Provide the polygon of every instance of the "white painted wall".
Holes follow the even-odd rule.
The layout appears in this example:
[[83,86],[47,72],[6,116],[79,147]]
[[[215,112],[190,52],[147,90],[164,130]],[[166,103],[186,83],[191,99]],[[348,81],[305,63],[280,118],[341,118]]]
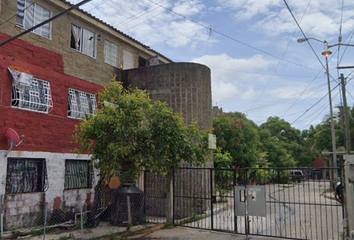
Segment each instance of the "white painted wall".
[[[48,211],[52,212],[55,198],[61,198],[61,202],[67,207],[72,207],[77,212],[79,211],[79,207],[83,206],[86,200],[87,194],[91,192],[91,204],[94,196],[94,188],[90,189],[82,189],[64,190],[65,172],[65,159],[90,160],[90,155],[82,155],[67,153],[32,152],[24,151],[11,151],[5,159],[4,155],[5,151],[0,151],[0,194],[5,194],[6,182],[7,158],[35,158],[46,159],[46,163],[48,182],[47,181],[48,188],[44,195],[46,203],[48,204]],[[29,214],[34,211],[38,211],[38,203],[40,194],[36,193],[26,193],[24,194],[10,194],[14,195],[9,198],[10,203],[7,203],[9,208],[7,215],[10,214]],[[95,180],[94,185],[98,180],[98,171],[95,169]]]

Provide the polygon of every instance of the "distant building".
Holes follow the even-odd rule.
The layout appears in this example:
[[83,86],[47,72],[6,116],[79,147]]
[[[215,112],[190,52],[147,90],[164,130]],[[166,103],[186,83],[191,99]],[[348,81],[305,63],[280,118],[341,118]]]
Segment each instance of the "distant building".
[[223,110],[220,106],[220,108],[217,106],[213,106],[212,111],[212,116],[215,117],[219,116],[219,115],[223,114]]

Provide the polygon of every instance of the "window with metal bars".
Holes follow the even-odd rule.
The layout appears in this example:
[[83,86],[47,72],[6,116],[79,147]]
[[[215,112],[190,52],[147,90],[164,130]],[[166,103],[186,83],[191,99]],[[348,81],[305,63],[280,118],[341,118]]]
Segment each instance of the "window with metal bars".
[[89,160],[66,160],[65,165],[65,189],[72,189],[87,188],[91,188],[94,176],[93,169],[92,165],[91,165]]
[[32,111],[47,113],[52,109],[53,105],[50,87],[50,83],[46,81],[34,78],[30,79],[30,84],[20,84],[13,86],[12,95],[12,99],[11,104],[13,108],[17,108]]
[[95,95],[73,89],[69,89],[68,113],[68,117],[72,118],[81,119],[85,118],[87,115],[94,114],[95,110],[97,109],[97,105]]
[[8,158],[7,170],[6,187],[6,193],[11,194],[22,193],[39,192],[43,192],[47,190],[47,173],[46,168],[45,159],[18,158]]

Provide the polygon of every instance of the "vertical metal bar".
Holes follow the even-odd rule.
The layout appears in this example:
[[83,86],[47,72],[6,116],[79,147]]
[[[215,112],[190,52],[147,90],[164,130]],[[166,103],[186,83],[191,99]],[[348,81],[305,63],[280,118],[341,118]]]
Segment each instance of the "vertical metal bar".
[[174,226],[175,223],[175,170],[176,169],[172,168],[172,194],[171,192],[172,196],[172,222]]
[[44,208],[44,220],[43,235],[43,240],[45,240],[46,231],[47,219],[47,204],[45,201]]
[[210,206],[211,208],[211,230],[215,229],[214,228],[214,222],[212,221],[214,221],[213,217],[214,219],[213,206],[213,169],[211,169],[209,170],[210,174],[210,183],[209,181],[210,185],[210,190],[211,198],[210,196],[211,204],[210,202],[211,206]]
[[236,173],[236,169],[232,169],[233,173],[233,183],[232,188],[233,186],[233,199],[232,199],[234,207],[234,232],[237,233],[238,231],[237,226],[237,222],[236,207],[236,203],[235,199],[236,193],[235,194],[236,188],[235,190],[236,186],[237,177]]
[[146,214],[147,197],[147,170],[144,170],[143,174],[143,178],[144,194],[144,202],[143,213],[147,223],[148,221],[149,223],[149,220]]
[[[305,178],[306,178],[308,193],[309,197],[309,201],[311,204],[311,196],[310,183],[310,179],[308,179],[309,173],[310,172],[307,172]],[[312,218],[312,211],[311,206],[309,210],[310,214],[311,225],[313,225],[312,222],[313,221]],[[311,233],[310,238],[313,239],[313,227],[311,227]]]
[[128,219],[128,223],[127,230],[129,230],[132,225],[132,220],[131,205],[130,197],[128,194],[127,199],[127,203]]
[[3,208],[4,200],[4,196],[2,193],[0,196],[0,237],[2,240],[3,236]]
[[[332,227],[331,225],[331,230],[330,232],[332,237],[330,238],[333,239],[334,239],[334,234],[333,236],[334,232],[334,223],[333,210],[337,208],[335,207],[334,209],[334,207],[331,203],[329,207],[330,209],[331,219]],[[337,169],[333,170],[337,172],[337,177],[338,175]],[[326,212],[328,211],[326,208]],[[326,237],[329,238],[329,236]],[[331,189],[331,186],[330,187]]]
[[84,239],[83,222],[83,207],[81,208],[80,217],[81,215],[80,219],[81,233],[81,239]]
[[249,224],[248,207],[248,193],[247,182],[249,178],[248,176],[248,172],[249,171],[245,170],[245,175],[246,179],[245,184],[245,191],[244,195],[245,199],[245,229],[246,235],[248,238],[249,232]]

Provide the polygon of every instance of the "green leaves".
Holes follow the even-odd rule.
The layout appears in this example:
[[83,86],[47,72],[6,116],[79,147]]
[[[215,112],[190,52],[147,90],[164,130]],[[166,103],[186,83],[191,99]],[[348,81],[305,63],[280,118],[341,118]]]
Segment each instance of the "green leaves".
[[100,169],[101,173],[111,175],[121,175],[123,169],[125,181],[131,181],[136,179],[142,169],[147,168],[159,173],[166,174],[170,171],[172,167],[178,167],[178,164],[182,161],[197,165],[205,161],[205,157],[208,152],[207,145],[207,131],[200,131],[196,122],[187,127],[182,116],[174,113],[165,103],[159,102],[152,103],[147,92],[137,89],[124,89],[121,83],[112,81],[108,87],[99,95],[99,104],[102,106],[95,116],[85,120],[76,128],[75,140],[80,144],[79,152],[87,152],[92,154],[92,159],[98,159],[96,166]]
[[232,157],[233,162],[232,166],[247,167],[251,167],[256,162],[258,158],[259,146],[259,139],[257,126],[251,121],[246,118],[243,114],[237,113],[230,113],[221,115],[213,119],[214,133],[217,137],[217,146],[221,147],[224,153],[229,152]]

